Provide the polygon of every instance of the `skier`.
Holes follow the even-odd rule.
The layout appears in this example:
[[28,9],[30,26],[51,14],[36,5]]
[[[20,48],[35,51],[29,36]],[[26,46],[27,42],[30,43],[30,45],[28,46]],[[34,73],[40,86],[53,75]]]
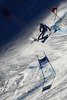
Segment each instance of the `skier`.
[[42,23],[40,25],[40,29],[39,29],[41,33],[38,37],[38,41],[42,35],[42,39],[44,36],[44,35],[47,31],[48,28],[50,32],[52,30],[46,25]]

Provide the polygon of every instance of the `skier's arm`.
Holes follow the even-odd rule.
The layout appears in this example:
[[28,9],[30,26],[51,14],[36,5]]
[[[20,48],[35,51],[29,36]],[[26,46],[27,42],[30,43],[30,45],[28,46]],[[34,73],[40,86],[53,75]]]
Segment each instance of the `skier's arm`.
[[50,31],[52,30],[47,26],[47,27],[49,30]]
[[41,33],[41,26],[39,30]]

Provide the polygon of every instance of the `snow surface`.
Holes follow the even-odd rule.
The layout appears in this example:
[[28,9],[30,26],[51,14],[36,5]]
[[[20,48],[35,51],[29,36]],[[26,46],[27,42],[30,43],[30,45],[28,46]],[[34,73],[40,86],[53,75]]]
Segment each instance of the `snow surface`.
[[[7,48],[0,53],[0,90],[0,100],[23,100],[21,99],[28,100],[67,100],[67,3],[62,4],[64,5],[59,5],[58,12],[58,16],[62,17],[60,21],[57,17],[55,22],[54,19],[54,14],[51,13],[47,18],[42,21],[43,23],[47,23],[50,27],[56,24],[57,26],[61,28],[62,29],[54,33],[53,34],[53,29],[51,35],[43,44],[41,41],[37,42],[33,42],[31,45],[31,40],[32,42],[33,38],[38,36],[39,30],[38,31],[39,26],[35,27],[37,28],[35,29],[27,40],[26,44],[22,45],[22,39],[20,39],[14,43],[11,42],[11,43],[7,45]],[[39,65],[37,57],[37,54],[39,58],[43,58],[44,56],[44,52],[45,52],[53,67],[56,73],[56,75],[51,88],[52,89],[42,92],[43,84],[43,76],[41,70],[39,69]],[[51,84],[53,78],[53,74],[54,74],[51,69],[49,65],[50,64],[45,65],[43,68],[44,75],[47,77],[46,81],[48,82],[44,82],[44,87],[45,85],[50,83]],[[48,68],[50,68],[50,72],[49,73]],[[20,41],[19,42],[19,43],[16,42]]]

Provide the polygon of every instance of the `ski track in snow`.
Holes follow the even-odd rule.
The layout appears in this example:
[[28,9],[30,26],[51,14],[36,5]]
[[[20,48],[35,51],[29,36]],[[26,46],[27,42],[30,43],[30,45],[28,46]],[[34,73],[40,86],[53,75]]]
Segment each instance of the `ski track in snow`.
[[[49,15],[47,19],[42,22],[44,23],[48,23],[50,27],[51,26],[54,25],[54,24],[60,27],[62,29],[56,32],[57,33],[52,33],[50,37],[44,42],[46,43],[41,43],[41,41],[37,42],[32,42],[34,43],[30,44],[31,42],[30,38],[36,37],[36,34],[34,33],[38,33],[37,29],[36,29],[28,40],[28,44],[22,46],[11,46],[10,49],[8,49],[4,51],[1,53],[0,62],[0,100],[22,100],[22,98],[25,100],[67,100],[67,59],[67,23],[67,8],[64,8],[66,4],[65,3],[62,7],[60,4],[58,14],[61,18],[61,20],[60,22],[57,18],[56,22],[52,22],[51,20],[50,25],[48,21],[52,19],[54,15],[50,14],[50,18]],[[39,70],[39,67],[35,68],[34,67],[39,66],[38,60],[36,56],[37,54],[40,58],[44,57],[44,53],[42,52],[45,52],[51,63],[53,67],[56,72],[56,76],[52,85],[51,89],[46,91],[42,92],[42,84],[41,86],[39,85],[43,82],[43,78],[41,70]],[[45,68],[44,66],[43,70],[46,77],[48,73],[49,74],[48,70],[49,66],[48,64],[48,67]],[[44,86],[50,82],[52,81],[50,79]],[[34,91],[31,89],[34,88],[35,88]],[[32,90],[31,94],[30,92],[29,89],[30,90]],[[29,68],[32,67],[33,65],[33,68],[31,69]],[[40,86],[36,89],[35,87]],[[63,8],[61,11],[60,8]],[[18,49],[16,48],[19,47]],[[24,98],[22,97],[25,96]],[[22,47],[24,46],[24,48]],[[38,34],[37,35],[38,37]],[[28,94],[30,95],[27,95]]]

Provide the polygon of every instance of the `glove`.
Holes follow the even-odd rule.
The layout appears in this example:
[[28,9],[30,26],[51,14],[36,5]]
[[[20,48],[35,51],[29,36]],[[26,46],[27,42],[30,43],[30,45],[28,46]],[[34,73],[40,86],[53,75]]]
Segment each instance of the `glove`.
[[51,31],[50,27],[49,30],[50,31]]

